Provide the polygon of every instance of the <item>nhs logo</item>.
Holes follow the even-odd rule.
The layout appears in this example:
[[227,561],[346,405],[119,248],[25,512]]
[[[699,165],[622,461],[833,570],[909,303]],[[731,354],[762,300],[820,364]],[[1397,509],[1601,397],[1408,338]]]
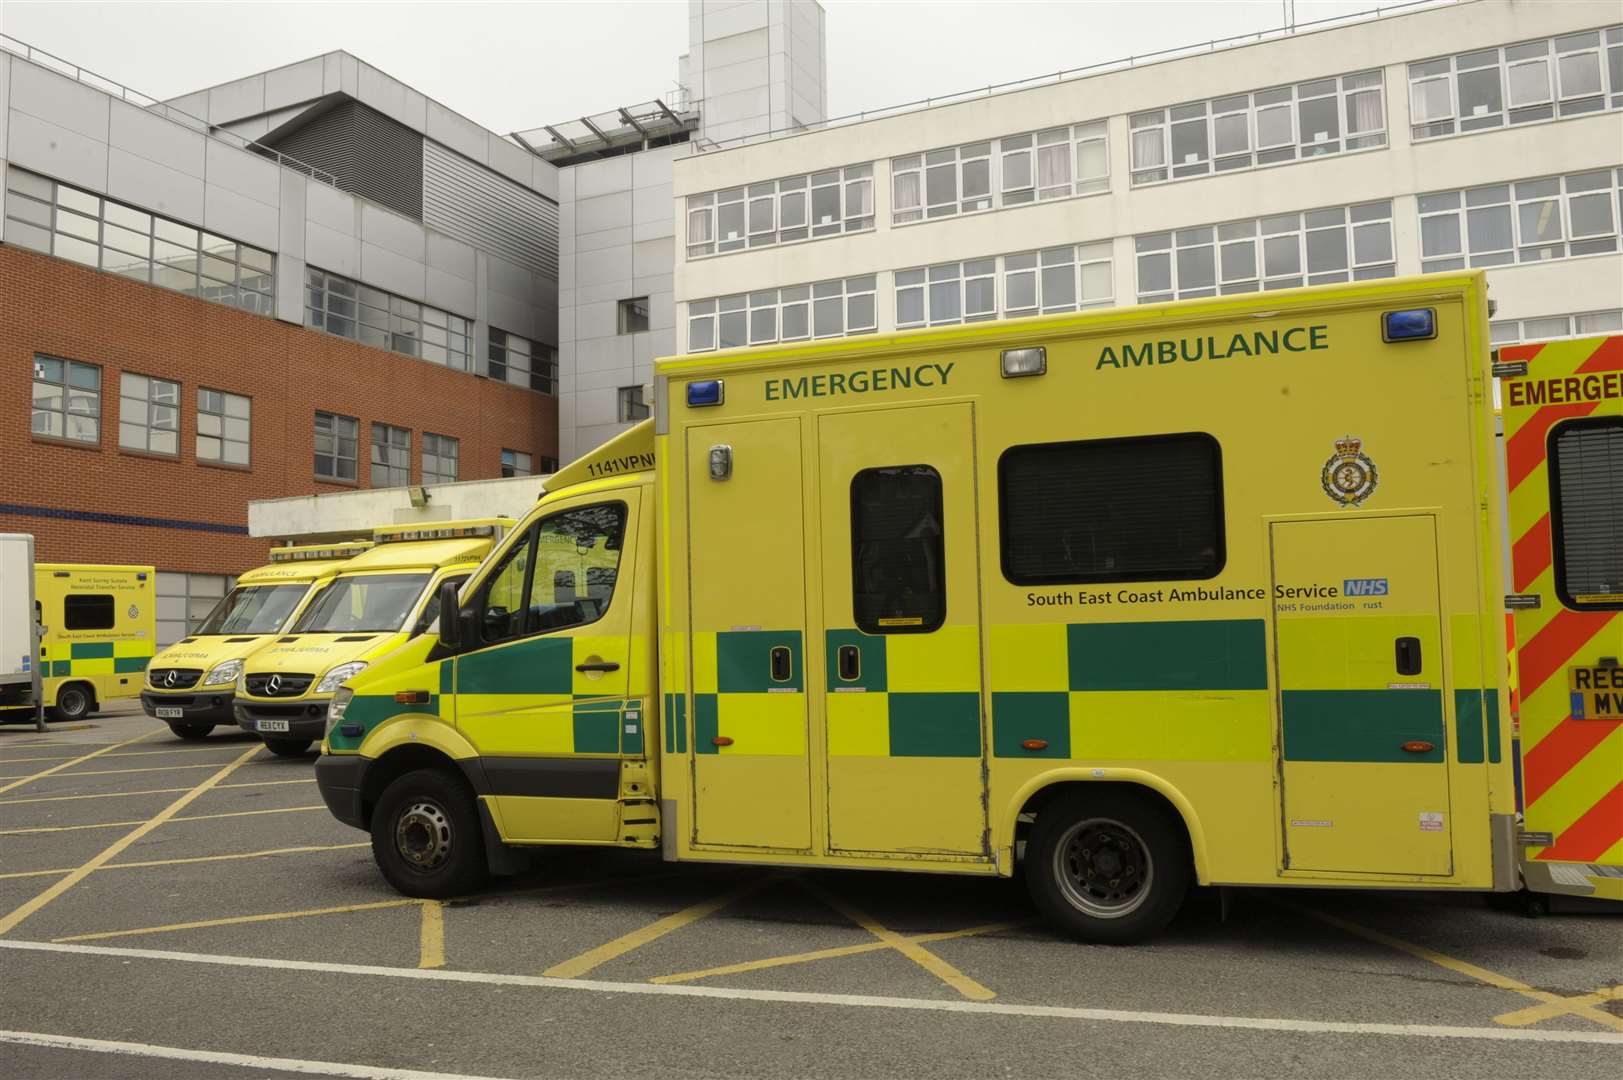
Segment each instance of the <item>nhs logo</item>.
[[1343,585],[1343,595],[1350,597],[1380,597],[1389,595],[1389,586],[1388,579],[1382,578],[1366,578],[1362,579],[1345,579]]

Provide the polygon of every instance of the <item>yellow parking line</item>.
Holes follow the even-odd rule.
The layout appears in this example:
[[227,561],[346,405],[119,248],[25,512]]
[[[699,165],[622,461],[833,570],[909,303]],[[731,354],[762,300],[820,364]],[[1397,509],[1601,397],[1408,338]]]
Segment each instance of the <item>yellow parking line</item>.
[[436,900],[425,900],[421,902],[421,920],[419,936],[419,968],[440,968],[445,965],[444,942],[444,903]]
[[221,790],[283,785],[316,783],[313,777],[290,779],[269,781],[243,782],[218,785],[217,790]]
[[57,773],[75,764],[92,759],[146,738],[164,729],[160,728],[146,732],[118,743],[109,744],[98,750],[68,760],[51,768],[27,775],[0,777],[13,782],[0,787],[0,794],[13,790],[34,780]]
[[1579,1005],[1575,999],[1540,990],[1513,978],[1341,918],[1281,901],[1274,901],[1280,905],[1356,936],[1403,952],[1488,985],[1523,995],[1547,1005],[1562,1005],[1561,1012],[1570,1012],[1615,1030],[1623,1031],[1623,1019],[1588,1005]]
[[1571,1012],[1580,1007],[1603,1004],[1615,1000],[1623,1000],[1623,984],[1602,988],[1591,993],[1501,1014],[1493,1018],[1495,1022],[1507,1026],[1524,1026]]
[[542,972],[546,977],[576,978],[609,961],[700,920],[745,897],[758,892],[782,879],[777,875],[770,875],[747,883],[718,897],[695,904],[646,926],[552,966]]
[[236,916],[125,930],[92,933],[52,938],[53,943],[77,942],[178,931],[284,920],[297,918],[404,907],[423,904],[423,901],[413,898],[398,899],[298,911]]
[[[189,788],[183,787],[120,792],[108,792],[77,795],[66,795],[0,800],[0,806],[59,801],[74,801],[85,799],[118,798],[158,794],[186,792]],[[313,778],[224,784],[217,785],[215,790],[221,790],[293,784],[315,783]]]
[[996,993],[968,976],[952,965],[901,934],[886,928],[874,919],[847,902],[812,882],[802,881],[803,887],[877,938],[910,959],[967,998],[983,1001],[996,997]]
[[[120,775],[161,771],[174,771],[190,769],[217,768],[219,763],[194,764],[85,771],[75,773],[57,774],[57,778],[73,778],[91,776]],[[49,770],[24,779],[33,779],[43,777],[56,770]],[[262,747],[257,746],[249,748],[249,754],[258,752]],[[65,768],[74,762],[69,762],[57,768]],[[10,790],[10,787],[0,788],[0,792]],[[11,779],[11,777],[0,777],[0,779]]]
[[50,886],[37,896],[21,905],[0,920],[0,936],[4,936],[32,915],[56,899],[98,868],[108,863],[138,840],[163,824],[258,753],[261,747],[253,746],[146,821]]
[[[785,955],[651,978],[649,982],[662,985],[689,982],[717,976],[749,972],[816,961],[864,954],[892,949],[893,945],[884,941],[876,940],[864,943]],[[1021,922],[1005,922],[972,927],[957,931],[937,932],[908,936],[908,940],[916,945],[995,933],[1019,928],[1028,924]]]
[[[209,752],[216,753],[241,749],[248,744],[245,740],[238,740],[231,743],[222,743],[218,745],[201,747],[183,746],[143,751],[129,751],[105,754],[106,758],[122,758],[134,756],[152,756],[156,755]],[[43,757],[13,758],[0,754],[0,764],[10,764],[20,762],[67,760],[67,757]]]
[[[345,850],[370,846],[368,841],[354,843],[290,847],[249,852],[107,864],[96,868],[96,872],[125,869],[144,868],[223,861],[229,861],[272,856]],[[73,873],[75,868],[53,869],[0,873],[0,880],[68,874]]]
[[[314,805],[280,808],[271,808],[174,817],[172,822],[193,821],[284,813],[301,812],[327,809],[323,803]],[[0,830],[0,836],[85,830],[142,824],[142,820],[137,820],[66,826],[34,827]]]

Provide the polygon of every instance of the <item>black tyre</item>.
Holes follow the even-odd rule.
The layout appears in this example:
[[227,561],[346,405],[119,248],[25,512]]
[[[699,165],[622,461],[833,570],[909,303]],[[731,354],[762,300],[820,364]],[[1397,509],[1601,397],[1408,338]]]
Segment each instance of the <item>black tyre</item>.
[[265,744],[272,753],[282,757],[295,758],[304,756],[309,750],[313,743],[312,739],[286,738],[265,738]]
[[371,817],[371,831],[373,855],[384,877],[401,893],[414,897],[444,899],[476,891],[487,877],[487,866],[476,798],[462,777],[440,769],[420,769],[397,777],[384,791]]
[[179,738],[187,740],[200,740],[206,738],[214,728],[213,724],[198,722],[170,722],[168,725],[173,734]]
[[1024,867],[1028,890],[1037,906],[1057,929],[1079,940],[1105,944],[1128,944],[1142,941],[1162,930],[1181,909],[1192,878],[1186,833],[1178,817],[1151,795],[1115,787],[1094,792],[1077,791],[1059,797],[1039,811],[1027,843]]
[[84,719],[92,711],[94,700],[92,693],[86,685],[81,683],[72,683],[58,689],[56,705],[53,710],[55,719],[65,722],[71,722]]

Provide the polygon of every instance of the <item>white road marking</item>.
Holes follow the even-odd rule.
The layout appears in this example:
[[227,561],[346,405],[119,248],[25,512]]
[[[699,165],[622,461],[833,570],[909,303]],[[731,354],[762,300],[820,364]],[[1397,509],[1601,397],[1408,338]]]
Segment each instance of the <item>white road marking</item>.
[[332,1062],[253,1055],[27,1032],[0,1030],[0,1043],[130,1056],[197,1062],[267,1071],[291,1072],[366,1080],[492,1080],[467,1075]]
[[886,996],[638,983],[440,969],[408,968],[60,943],[0,940],[0,949],[109,957],[127,960],[136,958],[230,967],[319,972],[446,983],[516,986],[597,993],[710,999],[1056,1019],[1316,1034],[1338,1034],[1623,1046],[1623,1033],[1290,1019],[949,1000],[920,999]]

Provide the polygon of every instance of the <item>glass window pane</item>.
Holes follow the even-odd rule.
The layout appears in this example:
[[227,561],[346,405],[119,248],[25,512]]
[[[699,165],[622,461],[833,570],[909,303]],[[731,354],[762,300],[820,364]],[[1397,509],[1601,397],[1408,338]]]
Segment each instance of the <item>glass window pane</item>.
[[852,479],[851,492],[853,610],[857,626],[868,634],[927,633],[942,625],[946,610],[943,527],[942,486],[938,472],[923,464],[862,470]]
[[1513,246],[1511,214],[1509,206],[1494,206],[1467,210],[1467,231],[1471,253],[1476,253],[1506,249]]
[[1192,289],[1207,288],[1216,285],[1214,257],[1213,247],[1208,246],[1180,249],[1177,254],[1178,264],[1178,290],[1182,292]]
[[1609,234],[1615,231],[1612,202],[1608,194],[1598,193],[1572,197],[1568,203],[1571,220],[1571,230],[1574,237]]
[[1518,220],[1521,244],[1529,244],[1563,239],[1563,232],[1559,204],[1555,199],[1520,204],[1518,208]]
[[1307,233],[1306,241],[1308,269],[1311,274],[1347,268],[1347,238],[1344,228],[1313,230]]
[[1355,226],[1353,232],[1355,261],[1360,264],[1391,261],[1393,257],[1393,246],[1390,226],[1383,222]]
[[1298,238],[1295,233],[1285,235],[1271,236],[1264,238],[1264,272],[1267,277],[1298,274],[1302,271]]

